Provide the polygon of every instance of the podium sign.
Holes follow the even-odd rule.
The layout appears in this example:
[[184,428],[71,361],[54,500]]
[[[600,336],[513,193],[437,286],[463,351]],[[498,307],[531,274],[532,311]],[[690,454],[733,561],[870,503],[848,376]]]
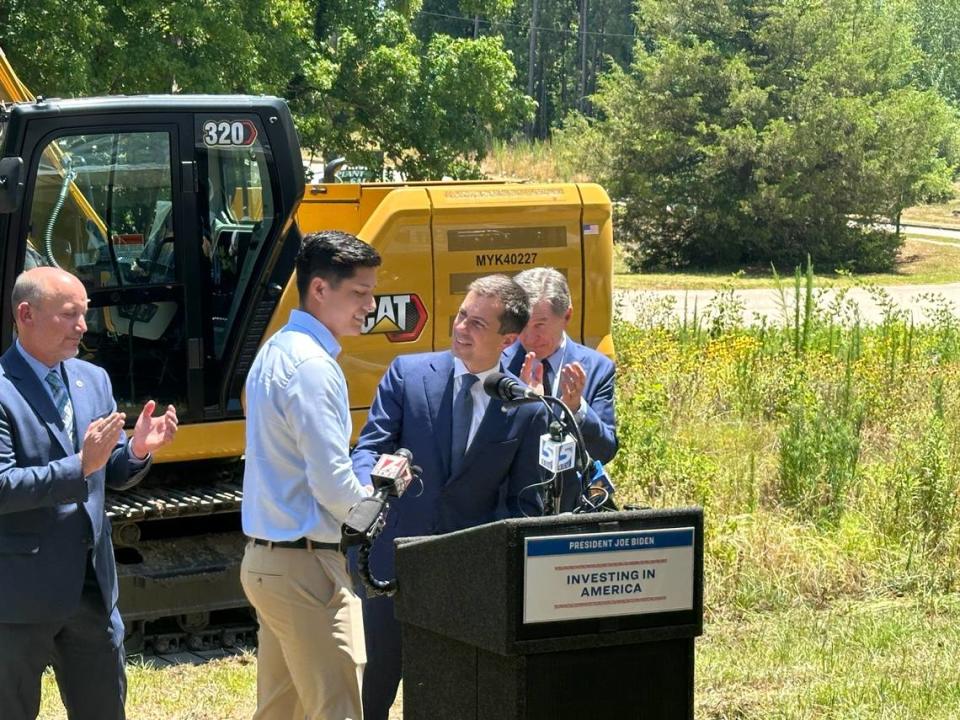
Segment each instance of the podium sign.
[[694,608],[695,536],[693,527],[615,532],[525,537],[524,557],[523,624],[690,610]]
[[438,536],[397,539],[396,564],[398,582],[395,609],[402,626],[402,664],[405,720],[694,720],[695,640],[703,628],[703,513],[699,507],[507,519]]

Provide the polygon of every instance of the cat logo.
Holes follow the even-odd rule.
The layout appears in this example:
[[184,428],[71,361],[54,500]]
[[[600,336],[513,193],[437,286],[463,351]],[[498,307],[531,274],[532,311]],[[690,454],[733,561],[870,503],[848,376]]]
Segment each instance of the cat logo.
[[407,342],[416,340],[420,335],[426,323],[427,313],[421,299],[415,294],[375,295],[376,309],[367,315],[361,331],[362,334],[385,334],[389,342]]

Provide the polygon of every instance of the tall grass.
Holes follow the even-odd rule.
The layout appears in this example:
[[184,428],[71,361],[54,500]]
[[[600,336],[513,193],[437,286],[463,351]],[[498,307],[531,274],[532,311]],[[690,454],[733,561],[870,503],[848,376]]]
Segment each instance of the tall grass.
[[565,151],[562,145],[558,145],[548,140],[530,140],[523,138],[518,138],[511,141],[495,140],[488,149],[487,155],[481,164],[484,174],[493,179],[524,180],[539,182],[584,182],[593,180],[587,171],[577,165],[572,154]]
[[707,611],[717,616],[819,603],[839,598],[892,597],[907,593],[923,598],[960,589],[960,481],[960,318],[941,297],[926,296],[926,324],[915,326],[879,288],[869,288],[872,298],[885,308],[880,325],[863,326],[857,309],[841,291],[827,302],[815,286],[813,270],[807,266],[789,280],[777,278],[783,311],[780,321],[746,326],[731,287],[700,312],[673,314],[654,302],[640,308],[637,323],[615,322],[614,334],[618,349],[618,414],[621,449],[611,468],[623,500],[658,506],[697,503],[705,507],[707,522]]
[[[960,483],[960,320],[954,308],[934,294],[926,297],[926,324],[914,326],[877,287],[870,292],[886,309],[881,323],[867,328],[843,290],[825,301],[808,266],[788,279],[776,278],[783,308],[779,322],[742,325],[742,310],[730,285],[706,306],[676,315],[665,299],[643,299],[636,323],[614,323],[618,353],[617,404],[620,450],[611,467],[621,501],[665,507],[696,503],[706,508],[706,629],[697,643],[696,717],[711,720],[898,718],[948,720],[960,717]],[[130,668],[130,718],[235,720],[249,716],[255,704],[255,660],[247,655],[194,668]],[[43,720],[65,718],[51,677],[44,681]],[[396,705],[390,718],[402,717]]]

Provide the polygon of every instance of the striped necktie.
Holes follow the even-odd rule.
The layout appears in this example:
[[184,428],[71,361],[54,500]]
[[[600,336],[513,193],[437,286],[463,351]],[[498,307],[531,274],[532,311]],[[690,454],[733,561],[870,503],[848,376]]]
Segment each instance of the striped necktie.
[[51,370],[48,374],[45,379],[51,391],[53,399],[63,423],[72,445],[76,448],[73,408],[67,389],[59,372],[55,370]]

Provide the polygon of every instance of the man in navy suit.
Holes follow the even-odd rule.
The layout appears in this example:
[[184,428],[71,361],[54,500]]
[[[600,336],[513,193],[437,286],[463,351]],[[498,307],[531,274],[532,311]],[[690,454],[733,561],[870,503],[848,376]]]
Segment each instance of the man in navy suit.
[[140,414],[129,444],[123,430],[125,415],[116,411],[110,381],[103,369],[75,358],[86,326],[87,296],[83,285],[75,276],[54,267],[39,267],[18,276],[12,297],[19,340],[0,357],[0,679],[0,715],[7,720],[31,720],[39,713],[41,676],[46,666],[52,664],[69,720],[115,720],[124,718],[125,683],[122,622],[117,611],[117,579],[109,524],[104,511],[105,487],[123,489],[132,486],[148,471],[151,453],[172,440],[178,421],[172,405],[162,417],[152,418],[155,402],[148,401]]
[[[524,382],[542,392],[561,399],[574,413],[590,457],[605,464],[612,460],[618,449],[614,408],[614,363],[599,352],[575,342],[565,333],[572,314],[572,303],[568,284],[563,274],[552,268],[534,268],[519,273],[514,279],[529,295],[531,306],[531,318],[517,340],[503,354],[503,364]],[[562,474],[561,485],[560,511],[570,511],[578,505],[581,491],[576,473],[569,471]]]
[[[394,577],[393,541],[395,537],[444,533],[496,520],[499,498],[503,492],[508,513],[514,516],[540,515],[538,444],[546,425],[536,403],[507,408],[482,392],[483,379],[501,369],[501,352],[514,341],[530,315],[527,295],[513,280],[501,274],[480,278],[472,283],[453,323],[451,351],[402,356],[393,361],[381,382],[353,456],[355,474],[365,483],[378,456],[404,447],[412,451],[414,463],[422,468],[422,493],[415,482],[405,494],[391,504],[386,527],[371,551],[371,568],[375,577]],[[364,600],[364,623],[367,641],[367,662],[363,683],[363,707],[365,720],[386,720],[401,677],[401,637],[391,598],[379,597]]]

